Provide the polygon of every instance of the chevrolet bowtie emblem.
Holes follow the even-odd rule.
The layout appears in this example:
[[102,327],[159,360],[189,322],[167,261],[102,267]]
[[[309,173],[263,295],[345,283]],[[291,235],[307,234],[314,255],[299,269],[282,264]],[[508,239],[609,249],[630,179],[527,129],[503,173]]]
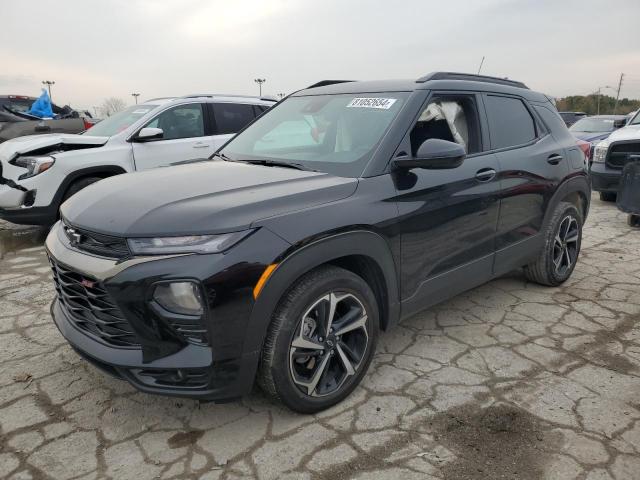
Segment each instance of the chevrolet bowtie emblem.
[[71,243],[75,245],[80,243],[82,238],[81,234],[80,234],[73,229],[71,228],[67,228],[66,232]]

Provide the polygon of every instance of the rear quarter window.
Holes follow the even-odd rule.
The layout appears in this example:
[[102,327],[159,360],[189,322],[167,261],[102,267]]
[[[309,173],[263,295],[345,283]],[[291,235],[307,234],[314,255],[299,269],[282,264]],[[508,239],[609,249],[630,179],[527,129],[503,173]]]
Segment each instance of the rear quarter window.
[[533,107],[553,134],[559,134],[568,133],[567,127],[563,120],[561,116],[558,112],[544,106],[534,105]]
[[492,149],[498,149],[512,147],[526,144],[531,142],[536,139],[536,127],[534,119],[522,100],[516,98],[491,95],[486,95],[485,100],[490,132]]

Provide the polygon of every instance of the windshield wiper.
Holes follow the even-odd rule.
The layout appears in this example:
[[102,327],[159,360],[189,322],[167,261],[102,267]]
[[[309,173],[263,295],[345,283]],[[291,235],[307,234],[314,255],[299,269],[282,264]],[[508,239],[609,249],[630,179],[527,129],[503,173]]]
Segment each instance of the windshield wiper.
[[313,169],[306,166],[300,163],[279,161],[277,160],[241,160],[247,163],[260,165],[267,166],[274,166],[278,167],[291,168],[306,171],[312,171],[317,172],[318,170]]
[[216,152],[209,158],[218,157],[225,161],[235,161],[225,154],[220,152]]

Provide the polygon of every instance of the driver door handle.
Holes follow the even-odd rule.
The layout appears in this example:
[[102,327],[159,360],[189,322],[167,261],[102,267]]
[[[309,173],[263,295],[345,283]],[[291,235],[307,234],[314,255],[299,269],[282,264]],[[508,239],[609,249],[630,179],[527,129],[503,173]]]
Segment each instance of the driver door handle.
[[478,171],[475,176],[477,180],[483,182],[487,182],[493,179],[496,175],[496,170],[489,168],[485,168]]
[[552,165],[558,165],[563,159],[563,157],[561,155],[557,154],[552,154],[547,158],[547,162]]
[[198,142],[193,145],[193,148],[208,148],[209,146],[210,145],[204,142]]

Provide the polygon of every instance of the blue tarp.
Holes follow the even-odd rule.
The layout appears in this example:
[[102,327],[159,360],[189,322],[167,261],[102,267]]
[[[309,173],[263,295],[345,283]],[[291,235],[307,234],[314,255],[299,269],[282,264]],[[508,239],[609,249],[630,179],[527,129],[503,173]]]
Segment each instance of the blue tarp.
[[52,109],[51,102],[47,90],[43,88],[42,93],[38,99],[33,103],[30,109],[27,113],[31,115],[36,116],[40,118],[52,118],[54,115]]

